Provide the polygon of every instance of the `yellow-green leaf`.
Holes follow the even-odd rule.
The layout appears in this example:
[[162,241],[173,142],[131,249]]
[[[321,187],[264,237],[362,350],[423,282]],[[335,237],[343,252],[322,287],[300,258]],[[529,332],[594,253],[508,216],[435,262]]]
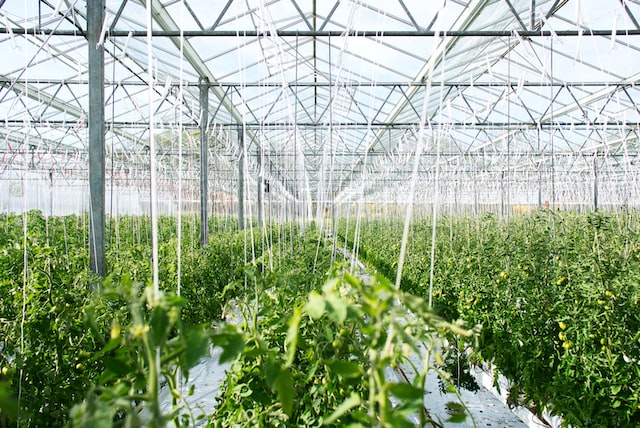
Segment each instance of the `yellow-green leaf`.
[[289,321],[287,335],[285,339],[286,358],[286,366],[290,366],[293,362],[297,345],[298,339],[298,334],[302,313],[298,307],[295,307],[293,315]]
[[359,406],[361,404],[361,400],[359,396],[353,391],[350,396],[342,403],[338,406],[334,412],[326,419],[322,420],[322,425],[328,425],[334,423],[339,418],[355,407]]
[[313,319],[318,319],[323,315],[325,308],[325,301],[323,297],[318,293],[316,291],[312,291],[309,295],[308,301],[304,308],[305,312],[309,314]]

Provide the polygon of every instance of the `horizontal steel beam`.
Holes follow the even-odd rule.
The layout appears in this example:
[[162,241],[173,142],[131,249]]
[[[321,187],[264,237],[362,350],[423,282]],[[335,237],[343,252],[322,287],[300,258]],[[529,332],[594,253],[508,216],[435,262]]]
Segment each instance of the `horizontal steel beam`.
[[[581,151],[577,152],[569,151],[537,151],[529,150],[531,151],[505,152],[477,152],[443,151],[439,152],[433,151],[423,151],[420,157],[427,158],[440,157],[445,158],[452,157],[475,158],[485,158],[489,160],[493,158],[506,158],[536,160],[553,158],[560,160],[567,158],[592,158],[595,156],[605,157],[608,159],[620,159],[635,158],[640,152],[632,151],[625,153],[611,153],[604,155],[601,150],[587,151]],[[414,152],[391,153],[383,152],[374,152],[367,155],[371,158],[376,157],[388,157],[386,156],[400,157],[407,156],[413,158]],[[262,156],[276,158],[287,158],[299,156],[299,153],[265,152]],[[337,152],[332,154],[337,157],[360,155],[362,153]],[[317,156],[317,153],[304,153],[305,156]],[[318,171],[320,169],[306,168],[307,171]]]
[[[274,30],[194,30],[155,30],[151,32],[152,37],[183,37],[187,38],[200,37],[251,37],[255,38],[264,37],[369,37],[456,37],[519,37],[523,38],[544,37],[610,36],[640,36],[640,28],[613,30],[609,29],[597,30],[560,30],[556,31],[542,30],[460,30],[442,31],[420,30],[351,30],[347,31],[335,30]],[[76,37],[85,35],[77,30],[67,30],[33,27],[29,28],[13,27],[15,28],[0,27],[0,34],[44,36],[69,36]],[[148,37],[147,30],[118,30],[105,33],[106,38],[121,37]]]
[[[209,84],[210,87],[252,88],[293,87],[409,87],[415,86],[425,87],[428,83],[411,81],[403,82],[374,82],[368,81],[346,82],[293,82],[278,82],[218,82]],[[597,81],[563,82],[531,82],[527,81],[521,82],[517,81],[509,82],[468,82],[454,81],[446,82],[436,81],[431,83],[431,87],[494,87],[499,88],[510,87],[514,88],[521,87],[601,87],[629,87],[634,84],[627,82]],[[14,84],[47,85],[88,85],[88,80],[42,79],[13,79],[3,76],[0,80],[0,85]],[[105,81],[105,86],[149,86],[148,82],[138,81]],[[182,82],[182,87],[200,87],[200,82]],[[168,82],[160,86],[180,87],[180,82]]]
[[[514,130],[520,129],[524,130],[556,128],[570,128],[574,129],[587,128],[640,128],[640,122],[634,121],[589,121],[573,122],[560,121],[533,122],[529,121],[523,122],[432,122],[428,125],[433,128],[507,129]],[[419,129],[420,122],[337,122],[331,124],[333,129],[359,129],[378,128],[401,129]],[[250,129],[289,130],[302,128],[306,129],[329,128],[329,123],[301,122],[297,123],[289,122],[271,122],[265,123],[249,122],[241,125]],[[84,121],[36,121],[14,120],[0,120],[5,127],[11,127],[24,128],[26,124],[33,126],[42,126],[50,128],[85,128],[88,124]],[[106,121],[107,131],[112,131],[123,128],[145,129],[149,127],[149,122]],[[237,129],[240,124],[234,123],[214,123],[219,127]],[[183,123],[185,128],[197,128],[197,123]],[[167,126],[168,122],[158,122],[154,125],[161,128]]]
[[[439,156],[443,157],[462,156],[467,158],[482,157],[491,157],[496,156],[500,157],[523,158],[537,159],[535,157],[543,157],[547,158],[552,155],[555,158],[572,157],[582,157],[589,158],[595,155],[595,151],[581,151],[577,152],[567,151],[554,151],[553,154],[549,151],[538,151],[530,150],[506,153],[507,152],[490,152],[492,153],[481,152],[439,151],[441,152],[429,151],[423,152],[421,156],[426,157],[430,157]],[[27,156],[38,155],[42,156],[47,155],[69,155],[70,151],[50,151],[41,149],[37,149],[22,153],[17,154]],[[266,151],[260,155],[263,157],[282,158],[300,156],[300,153],[286,152],[281,151],[277,152]],[[631,151],[626,153],[612,153],[606,154],[606,158],[619,158],[636,157],[639,151]],[[179,151],[173,150],[168,151],[159,151],[158,156],[177,156]],[[337,157],[359,155],[361,153],[344,152],[336,152],[332,154]],[[192,150],[181,154],[186,157],[195,157],[199,156],[199,151]],[[388,152],[374,152],[368,154],[369,157],[384,156],[389,156]],[[18,153],[14,150],[0,149],[0,155],[9,155]],[[415,152],[410,152],[392,153],[393,156],[414,156]],[[304,152],[302,156],[318,156],[317,152]],[[257,154],[247,153],[247,158],[257,158]],[[135,169],[129,165],[136,165],[137,163],[132,164],[130,160],[126,160],[128,167]],[[146,157],[138,163],[146,166]],[[598,156],[603,156],[602,151],[598,149]],[[124,162],[124,159],[116,159],[116,162]],[[230,170],[234,174],[238,172],[235,170]],[[311,168],[306,168],[309,170],[315,170]],[[87,161],[84,158],[82,162]]]
[[[478,123],[472,122],[431,122],[427,127],[438,128],[453,128],[512,129],[519,129],[526,130],[542,128],[567,128],[571,127],[575,129],[580,128],[618,128],[622,126],[626,128],[636,128],[640,126],[640,122],[601,121],[595,122],[558,122],[558,121],[538,123],[529,121],[525,122],[482,122]],[[353,122],[341,123],[338,122],[330,124],[334,130],[341,128],[352,129],[384,128],[395,129],[417,129],[421,126],[419,122],[391,122],[387,123],[379,122],[372,123],[362,122]],[[248,128],[286,129],[303,128],[328,128],[329,124],[325,123],[301,122],[303,123],[246,123],[242,125]],[[237,124],[223,124],[217,123],[216,126],[229,127],[237,127]]]

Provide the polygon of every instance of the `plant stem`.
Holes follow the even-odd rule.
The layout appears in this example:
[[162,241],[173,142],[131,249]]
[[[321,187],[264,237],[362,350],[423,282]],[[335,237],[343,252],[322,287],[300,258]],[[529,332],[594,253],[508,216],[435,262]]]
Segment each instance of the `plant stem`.
[[149,409],[152,417],[149,426],[161,428],[164,424],[164,422],[159,404],[159,383],[160,349],[155,349],[150,345],[147,331],[142,337],[146,355],[149,364],[148,389],[147,398]]

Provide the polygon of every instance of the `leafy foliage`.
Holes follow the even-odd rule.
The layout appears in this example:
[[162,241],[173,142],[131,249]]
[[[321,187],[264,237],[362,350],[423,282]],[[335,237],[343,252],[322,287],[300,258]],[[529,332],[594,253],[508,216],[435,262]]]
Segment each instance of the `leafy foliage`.
[[[435,254],[434,309],[447,319],[461,318],[483,326],[479,346],[472,358],[492,362],[518,386],[521,401],[549,407],[572,426],[634,426],[640,424],[640,313],[637,308],[640,297],[640,234],[638,213],[632,212],[583,214],[542,210],[526,216],[512,216],[509,221],[501,221],[495,216],[442,218],[438,221]],[[387,275],[395,277],[396,267],[388,262],[398,258],[401,230],[397,224],[380,221],[363,224],[359,242],[361,255]],[[402,281],[402,289],[424,295],[428,292],[431,246],[431,220],[413,224]],[[353,231],[347,236],[343,225],[343,237],[348,242],[353,242]]]
[[[283,258],[277,272],[248,272],[254,283],[256,300],[240,304],[247,336],[246,347],[231,369],[218,399],[219,405],[209,420],[213,426],[384,426],[389,427],[412,426],[409,415],[420,415],[424,423],[430,420],[424,409],[424,382],[431,358],[443,333],[472,336],[475,332],[444,321],[429,311],[424,300],[397,290],[381,274],[366,282],[351,275],[341,266],[334,267],[325,283],[319,283],[320,276],[309,271],[293,280],[289,275],[305,256],[316,251],[297,251],[290,259]],[[417,369],[414,384],[389,382],[386,372],[407,361],[408,353],[415,351],[418,343],[427,343],[429,351],[422,370]],[[330,259],[330,254],[320,254],[318,259]]]
[[[188,378],[189,370],[208,352],[211,332],[207,327],[187,326],[182,322],[180,310],[185,303],[185,299],[161,293],[157,295],[150,286],[141,293],[136,285],[125,280],[120,281],[117,288],[107,289],[94,298],[94,302],[113,299],[128,302],[124,314],[127,321],[123,327],[118,321],[113,323],[108,340],[90,360],[101,361],[104,367],[97,382],[89,390],[84,401],[72,408],[71,415],[73,426],[84,427],[121,425],[134,426],[165,427],[169,421],[174,421],[176,425],[195,425],[194,421],[177,388],[178,371]],[[168,410],[162,411],[160,406],[159,387],[161,382],[166,384],[172,393],[172,403]],[[229,336],[234,332],[227,331],[217,333],[218,336]]]
[[[149,219],[133,216],[110,219],[107,226],[110,243],[106,249],[111,274],[102,282],[88,273],[88,216],[46,217],[34,211],[21,215],[5,215],[0,226],[0,366],[1,397],[0,406],[0,426],[10,426],[17,423],[23,426],[61,426],[67,421],[71,404],[80,402],[92,386],[103,386],[111,380],[108,376],[126,375],[133,368],[128,364],[122,365],[118,357],[108,354],[103,358],[96,358],[109,342],[109,334],[115,321],[126,326],[131,317],[127,297],[113,295],[96,300],[90,289],[129,289],[122,284],[146,284],[151,277],[150,266]],[[214,233],[206,250],[201,250],[197,242],[197,224],[186,220],[183,224],[183,250],[181,294],[186,297],[180,307],[181,318],[186,326],[209,325],[220,319],[222,310],[221,296],[228,282],[240,278],[245,261],[243,232],[226,232]],[[175,293],[177,276],[176,241],[176,221],[172,218],[161,218],[159,231],[163,244],[159,250],[162,259],[160,276],[163,289]]]

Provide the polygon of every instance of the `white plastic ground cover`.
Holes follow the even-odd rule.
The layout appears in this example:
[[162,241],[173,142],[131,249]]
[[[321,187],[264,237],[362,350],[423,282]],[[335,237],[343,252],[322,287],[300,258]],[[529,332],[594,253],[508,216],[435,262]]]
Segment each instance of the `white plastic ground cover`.
[[[505,402],[486,388],[492,388],[492,381],[487,373],[478,369],[477,372],[484,373],[484,378],[479,375],[478,382],[481,387],[478,391],[473,392],[462,389],[459,392],[460,398],[454,393],[440,392],[438,375],[433,370],[429,372],[425,386],[426,393],[424,403],[431,417],[440,422],[445,427],[457,427],[461,428],[474,427],[511,428],[541,427],[546,425],[538,421],[531,419],[532,414],[521,413],[515,414],[506,406]],[[203,426],[207,424],[207,415],[211,414],[216,404],[216,396],[226,376],[226,372],[230,367],[231,363],[219,364],[220,348],[212,348],[210,356],[201,360],[197,365],[190,370],[189,381],[182,386],[181,391],[195,421],[195,426]],[[456,423],[446,422],[450,415],[447,409],[447,402],[456,402],[461,398],[468,412],[467,420],[462,423]],[[171,402],[171,395],[169,389],[165,387],[160,392],[161,409],[164,413],[169,410]],[[399,372],[389,370],[387,374],[389,380],[400,382],[404,380]],[[422,367],[422,356],[415,353],[408,357],[416,367]],[[187,392],[191,386],[195,387],[192,396],[187,396]],[[410,376],[408,366],[403,369]],[[417,416],[414,422],[418,422]]]
[[[226,377],[226,373],[230,368],[232,363],[228,362],[221,364],[219,360],[222,348],[211,346],[209,356],[202,358],[189,372],[188,382],[183,377],[179,389],[182,396],[184,409],[180,414],[186,414],[190,411],[195,426],[205,426],[208,422],[208,418],[217,404],[216,397]],[[161,411],[165,414],[170,411],[172,399],[170,390],[165,384],[160,391]],[[239,324],[241,320],[239,309],[234,305],[229,305],[226,323]],[[193,392],[190,396],[188,393],[193,386]]]
[[[479,385],[489,391],[499,400],[506,405],[507,401],[507,394],[512,384],[506,377],[500,374],[496,377],[499,387],[499,391],[494,384],[495,374],[492,366],[487,364],[482,367],[476,366],[472,368],[471,373],[474,377]],[[562,426],[562,418],[558,416],[550,414],[545,408],[541,419],[525,407],[519,406],[511,409],[513,413],[519,416],[526,424],[530,428],[550,427],[554,428],[558,428]]]
[[[207,424],[209,414],[211,414],[216,404],[216,397],[220,388],[224,381],[227,371],[230,367],[231,363],[219,364],[219,358],[222,348],[212,348],[210,356],[203,359],[189,371],[189,380],[179,388],[188,408],[190,408],[195,422],[195,426],[203,426]],[[168,387],[164,386],[160,392],[161,411],[166,414],[170,410],[172,397]],[[193,394],[189,396],[187,393],[192,386],[194,387]]]
[[[460,428],[475,427],[508,428],[526,428],[528,425],[508,408],[500,399],[481,385],[477,391],[470,391],[460,388],[458,394],[440,391],[439,376],[434,370],[429,370],[425,384],[425,392],[424,405],[431,418],[445,427],[456,427]],[[446,421],[452,416],[446,405],[451,402],[460,403],[466,407],[466,420],[460,423]],[[424,359],[424,346],[418,345],[419,352],[412,352],[408,358],[415,367],[422,368]],[[412,380],[414,376],[410,365],[406,363],[401,366],[407,376]],[[406,381],[400,373],[394,371],[395,379],[389,379],[397,382]]]
[[[474,392],[463,389],[459,391],[460,398],[455,394],[440,391],[438,375],[433,370],[429,372],[425,386],[425,406],[431,416],[445,427],[457,427],[461,428],[472,427],[517,428],[549,426],[538,419],[524,407],[516,408],[513,412],[506,406],[506,397],[500,397],[493,385],[493,378],[479,367],[472,371],[480,386],[479,390]],[[190,370],[189,381],[182,386],[182,392],[195,420],[197,426],[204,426],[207,422],[207,417],[216,406],[216,396],[226,376],[226,372],[230,367],[231,363],[219,364],[220,348],[212,348],[210,356],[201,360],[197,365]],[[451,423],[445,421],[451,416],[447,409],[447,403],[457,401],[461,399],[468,412],[467,420],[463,423]],[[161,390],[160,396],[163,412],[168,411],[171,401],[170,391],[166,387]],[[418,367],[422,367],[422,356],[414,353],[408,358]],[[398,382],[405,381],[399,373],[390,370],[387,374],[390,379]],[[187,396],[187,392],[191,386],[195,386],[193,395]],[[546,419],[553,426],[559,426],[554,420]],[[507,390],[507,384],[502,387],[503,392]],[[407,373],[408,367],[404,367]]]

